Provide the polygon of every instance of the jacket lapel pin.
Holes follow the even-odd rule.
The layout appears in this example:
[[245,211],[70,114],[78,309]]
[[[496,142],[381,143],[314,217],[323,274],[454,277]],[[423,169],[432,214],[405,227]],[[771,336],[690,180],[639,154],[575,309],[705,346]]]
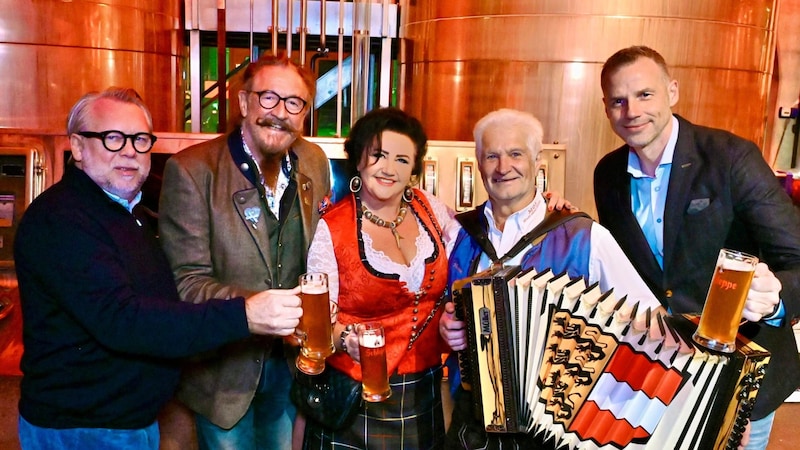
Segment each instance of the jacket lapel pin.
[[257,223],[261,214],[261,209],[258,207],[249,207],[244,210],[245,219],[249,221],[254,229],[257,229]]

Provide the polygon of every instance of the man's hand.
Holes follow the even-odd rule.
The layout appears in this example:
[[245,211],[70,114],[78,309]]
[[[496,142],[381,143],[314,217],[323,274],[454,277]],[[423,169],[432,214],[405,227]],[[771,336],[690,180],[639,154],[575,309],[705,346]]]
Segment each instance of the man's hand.
[[543,196],[547,201],[547,208],[549,211],[566,209],[572,211],[578,211],[577,207],[573,205],[569,201],[562,197],[560,193],[555,191],[549,191],[547,192],[543,192]]
[[245,300],[246,315],[250,332],[256,334],[286,336],[293,334],[302,315],[301,301],[299,296],[301,288],[297,287],[291,290],[279,289],[273,289],[260,292],[250,297]]
[[747,445],[748,444],[750,439],[751,426],[751,422],[752,421],[748,420],[739,445],[737,450],[744,450]]
[[465,323],[455,318],[455,305],[451,302],[447,302],[442,316],[439,323],[439,333],[453,351],[458,351],[466,349],[467,345]]
[[753,279],[747,297],[742,315],[744,319],[753,322],[761,321],[763,317],[771,315],[780,301],[780,292],[782,288],[781,282],[777,279],[772,271],[763,263],[758,263],[756,267]]

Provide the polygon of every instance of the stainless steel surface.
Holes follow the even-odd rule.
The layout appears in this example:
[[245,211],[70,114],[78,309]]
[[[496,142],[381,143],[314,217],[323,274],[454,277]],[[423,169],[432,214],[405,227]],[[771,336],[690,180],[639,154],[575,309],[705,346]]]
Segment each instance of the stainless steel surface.
[[502,2],[421,0],[407,3],[400,31],[403,40],[401,106],[421,119],[432,139],[470,140],[472,125],[487,112],[504,106],[530,111],[544,123],[545,141],[565,144],[569,149],[565,195],[582,209],[595,213],[591,181],[594,165],[604,154],[622,143],[610,130],[602,108],[599,75],[603,61],[618,49],[637,44],[646,44],[660,51],[673,68],[672,75],[679,80],[681,96],[675,111],[692,121],[726,129],[764,145],[771,64],[776,0],[746,1],[712,0],[698,2],[690,0],[651,2],[634,1],[590,2],[551,0],[511,0]]
[[86,91],[103,89],[111,85],[129,86],[135,88],[152,108],[155,130],[182,130],[184,93],[181,75],[184,45],[181,25],[181,2],[177,0],[122,0],[100,3],[93,1],[74,0],[70,2],[0,0],[0,67],[6,68],[0,78],[0,90],[3,94],[3,101],[0,105],[0,127],[50,129],[63,129],[68,109]]
[[[226,8],[228,12],[227,27],[229,31],[248,32],[250,25],[250,3],[253,2],[253,15],[256,31],[267,32],[269,27],[273,22],[273,16],[277,16],[279,30],[284,33],[287,26],[286,11],[288,7],[288,0],[226,0]],[[325,20],[325,29],[332,30],[338,28],[339,16],[338,1],[330,0],[326,2],[326,15],[321,14],[321,0],[310,0],[308,4],[308,33],[312,35],[320,35],[323,16]],[[373,36],[386,36],[397,37],[399,8],[397,4],[393,3],[386,5],[390,20],[384,22],[382,15],[382,10],[385,6],[380,3],[373,3],[369,20]],[[198,16],[194,18],[187,16],[186,29],[196,28],[211,31],[216,29],[216,0],[194,0],[198,9]],[[345,35],[352,36],[353,24],[352,19],[353,15],[354,1],[347,1],[345,5],[343,16]],[[300,18],[296,15],[291,19],[292,29],[300,28]],[[301,0],[293,0],[293,9],[299,11]],[[279,11],[275,11],[273,1],[279,2],[277,6]]]

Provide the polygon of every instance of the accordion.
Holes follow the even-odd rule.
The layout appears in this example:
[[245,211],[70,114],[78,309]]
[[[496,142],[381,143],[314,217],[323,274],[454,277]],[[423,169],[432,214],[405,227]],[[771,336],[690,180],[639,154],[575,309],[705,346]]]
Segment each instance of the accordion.
[[459,353],[463,388],[473,391],[475,414],[489,433],[528,433],[556,448],[605,449],[736,449],[770,359],[768,351],[739,335],[735,354],[722,354],[694,345],[690,337],[697,325],[697,316],[654,316],[614,297],[613,290],[602,293],[598,285],[587,286],[584,279],[512,266],[495,268],[455,283],[452,291],[457,313],[467,326],[468,349]]

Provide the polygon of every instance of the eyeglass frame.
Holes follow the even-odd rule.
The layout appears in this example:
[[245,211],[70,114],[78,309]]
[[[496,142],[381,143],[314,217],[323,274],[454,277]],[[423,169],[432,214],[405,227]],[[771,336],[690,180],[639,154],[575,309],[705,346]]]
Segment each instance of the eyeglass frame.
[[[259,104],[261,107],[267,110],[271,110],[277,107],[282,100],[284,103],[284,107],[289,114],[293,115],[297,115],[301,113],[305,110],[308,105],[307,101],[301,97],[293,95],[292,96],[282,97],[277,93],[271,90],[255,91],[250,90],[246,92],[252,93],[257,95]],[[269,93],[277,97],[278,99],[273,106],[269,107],[265,106],[262,102],[262,96],[267,93]],[[302,102],[302,108],[296,112],[292,112],[287,106],[288,105],[287,100],[291,100],[296,99]]]
[[[108,151],[115,153],[119,152],[126,147],[129,138],[136,153],[141,154],[145,154],[151,151],[158,137],[149,132],[143,132],[132,134],[126,134],[118,130],[107,130],[102,132],[84,131],[74,133],[86,138],[95,138],[101,140],[104,148]],[[106,137],[112,133],[117,133],[123,137],[122,145],[116,150],[109,148],[106,142]],[[146,135],[151,139],[149,147],[145,150],[141,150],[135,145],[136,138],[143,135]]]

